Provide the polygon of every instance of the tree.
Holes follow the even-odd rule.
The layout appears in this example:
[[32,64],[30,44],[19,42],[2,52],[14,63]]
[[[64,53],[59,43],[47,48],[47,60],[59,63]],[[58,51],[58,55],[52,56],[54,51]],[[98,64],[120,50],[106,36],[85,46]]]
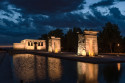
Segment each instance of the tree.
[[63,34],[62,29],[58,29],[51,31],[48,33],[48,37],[53,36],[62,38],[64,36],[64,32]]
[[68,31],[65,37],[66,37],[66,49],[67,51],[76,52],[77,51],[78,41],[78,33],[83,33],[81,29],[77,27],[74,27],[73,30],[71,29]]
[[99,45],[99,51],[104,52],[112,52],[110,53],[115,52],[116,52],[118,47],[116,46],[119,44],[121,44],[122,38],[120,34],[120,32],[118,26],[115,24],[111,24],[109,21],[108,24],[107,22],[103,28],[103,31],[99,33],[98,39]]
[[66,35],[65,37],[66,41],[66,51],[72,51],[73,45],[72,40],[73,42],[72,37],[73,39],[73,34],[72,29],[69,29],[69,30]]
[[125,53],[125,38],[124,36],[122,44],[123,48],[123,52]]

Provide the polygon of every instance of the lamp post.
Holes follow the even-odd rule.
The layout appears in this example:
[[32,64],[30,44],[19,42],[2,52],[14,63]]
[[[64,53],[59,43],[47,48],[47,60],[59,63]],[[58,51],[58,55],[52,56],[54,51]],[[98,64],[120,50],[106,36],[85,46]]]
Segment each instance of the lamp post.
[[120,44],[119,43],[117,44],[118,48],[118,55],[119,53],[119,48]]
[[119,47],[120,45],[118,42],[117,46]]

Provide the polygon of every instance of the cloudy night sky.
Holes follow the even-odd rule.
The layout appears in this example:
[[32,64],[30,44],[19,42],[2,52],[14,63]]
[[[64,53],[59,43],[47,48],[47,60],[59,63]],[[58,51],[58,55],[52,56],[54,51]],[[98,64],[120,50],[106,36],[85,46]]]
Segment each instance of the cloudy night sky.
[[12,45],[12,43],[20,42],[21,40],[26,39],[36,39],[40,37],[42,35],[40,34],[45,34],[49,32],[50,30],[54,30],[58,28],[65,30],[63,31],[65,32],[74,27],[79,27],[82,29],[86,28],[91,29],[98,30],[102,30],[102,25],[103,27],[105,23],[110,21],[111,22],[118,25],[120,29],[121,33],[121,35],[125,36],[125,0],[0,0],[0,45]]

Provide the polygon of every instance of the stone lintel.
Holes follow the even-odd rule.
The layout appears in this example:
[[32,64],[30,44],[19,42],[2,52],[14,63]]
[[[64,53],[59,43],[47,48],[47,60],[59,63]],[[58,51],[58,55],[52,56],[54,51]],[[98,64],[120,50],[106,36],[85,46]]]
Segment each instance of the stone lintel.
[[98,35],[96,34],[100,31],[84,31],[84,34],[87,35]]

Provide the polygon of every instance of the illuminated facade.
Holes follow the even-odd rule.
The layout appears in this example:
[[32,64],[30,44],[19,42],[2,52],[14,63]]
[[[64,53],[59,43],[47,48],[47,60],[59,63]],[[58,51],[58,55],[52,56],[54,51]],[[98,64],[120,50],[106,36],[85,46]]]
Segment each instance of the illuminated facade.
[[13,43],[13,48],[17,50],[46,50],[46,44],[45,40],[38,40],[28,39],[24,39],[26,40],[22,40],[21,43]]
[[61,38],[57,38],[53,36],[52,35],[50,39],[49,37],[48,44],[48,52],[52,52],[56,53],[61,52]]
[[87,55],[91,56],[98,55],[98,48],[97,37],[97,33],[99,32],[95,31],[84,31],[84,34],[78,34],[78,49],[77,54],[80,55],[86,56]]

